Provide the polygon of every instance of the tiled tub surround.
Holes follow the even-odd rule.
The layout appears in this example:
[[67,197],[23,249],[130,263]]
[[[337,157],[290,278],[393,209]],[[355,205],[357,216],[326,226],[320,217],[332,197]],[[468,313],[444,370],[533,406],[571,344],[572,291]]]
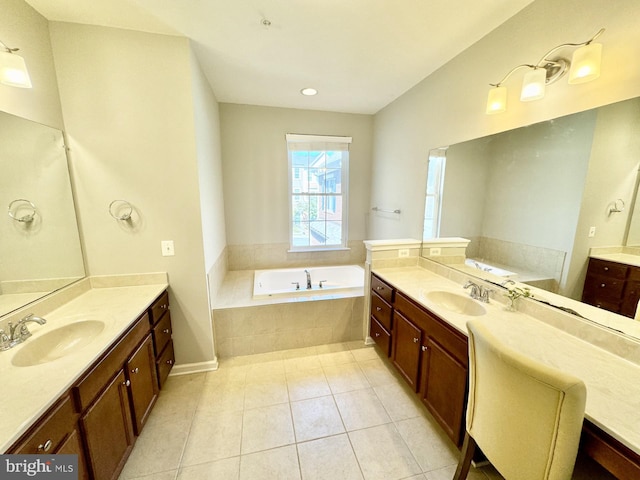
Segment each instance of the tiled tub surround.
[[364,308],[363,289],[352,289],[343,293],[325,293],[320,296],[299,295],[291,297],[271,297],[253,300],[253,291],[254,271],[229,271],[218,293],[213,310],[213,317],[217,354],[220,358],[269,352],[288,349],[364,339],[364,333],[362,320]]
[[[154,299],[168,287],[166,274],[101,277],[87,278],[46,299],[3,319],[3,325],[7,320],[15,321],[31,312],[46,318],[47,323],[42,326],[30,323],[29,328],[33,335],[22,344],[0,353],[0,377],[3,383],[2,397],[3,409],[0,419],[0,451],[4,452],[82,375],[86,368],[105,352],[114,339],[121,335],[150,306]],[[105,327],[89,344],[72,353],[48,363],[27,367],[16,367],[10,362],[13,356],[32,341],[54,329],[82,320],[96,320],[104,322]]]
[[[523,353],[581,378],[587,386],[587,400],[585,417],[640,456],[640,365],[557,328],[545,323],[544,312],[538,311],[539,319],[521,312],[509,312],[503,309],[503,304],[493,301],[487,307],[487,313],[482,317],[501,341]],[[428,300],[425,295],[432,290],[447,290],[459,294],[463,292],[461,285],[421,267],[414,267],[373,269],[376,274],[436,314],[466,335],[466,323],[471,317],[454,313]],[[604,331],[601,327],[582,324],[580,330],[591,328]],[[575,323],[580,321],[564,314],[568,321]],[[614,332],[605,332],[611,337],[617,337]],[[631,358],[635,352],[630,352]]]

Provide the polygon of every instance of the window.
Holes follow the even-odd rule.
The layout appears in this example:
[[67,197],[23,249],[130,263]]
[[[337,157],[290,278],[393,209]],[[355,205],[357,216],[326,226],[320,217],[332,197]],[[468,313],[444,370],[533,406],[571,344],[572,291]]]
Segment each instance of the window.
[[314,250],[346,248],[347,234],[349,144],[353,140],[349,137],[344,137],[286,134],[288,152],[289,168],[290,242],[291,250]]
[[439,237],[440,221],[440,216],[442,200],[442,195],[446,158],[446,148],[439,148],[430,151],[428,161],[427,184],[425,206],[424,222],[423,239],[435,238]]

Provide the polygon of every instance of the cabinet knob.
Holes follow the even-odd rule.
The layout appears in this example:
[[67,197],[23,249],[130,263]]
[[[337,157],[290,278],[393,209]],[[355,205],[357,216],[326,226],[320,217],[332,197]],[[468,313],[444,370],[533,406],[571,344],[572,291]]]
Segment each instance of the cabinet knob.
[[160,306],[161,309],[166,310],[169,308],[167,304],[164,304]]
[[419,342],[419,338],[418,337],[414,337],[413,340],[414,343],[418,343]]
[[376,290],[380,291],[384,289],[384,287],[378,286],[377,285]]
[[601,285],[601,288],[605,288],[606,286],[605,282],[604,284],[603,282]]
[[608,271],[609,269],[610,268],[605,266],[604,269],[604,271]]
[[422,351],[425,352],[429,349],[428,348],[427,346],[421,346]]
[[171,360],[167,360],[166,363],[169,365],[173,365],[174,361],[170,359]]
[[47,452],[51,449],[52,445],[52,441],[49,439],[44,442],[44,443],[39,445],[36,449],[40,452]]
[[121,384],[124,386],[129,387],[131,384],[130,380],[127,380]]
[[137,374],[138,372],[139,374],[139,368],[137,367],[133,369],[132,368],[131,373]]
[[381,335],[379,333],[375,333],[375,337],[379,337]]
[[380,312],[382,310],[381,307],[377,306],[376,309],[377,312]]
[[168,334],[170,331],[168,328],[167,329],[163,329],[163,333]]

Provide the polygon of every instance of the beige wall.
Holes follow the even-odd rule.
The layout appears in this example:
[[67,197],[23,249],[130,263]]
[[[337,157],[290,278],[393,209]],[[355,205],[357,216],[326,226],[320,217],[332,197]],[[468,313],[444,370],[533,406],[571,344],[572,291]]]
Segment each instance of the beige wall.
[[227,239],[229,245],[245,245],[276,244],[279,252],[281,244],[287,246],[289,239],[288,215],[288,165],[285,133],[340,135],[353,136],[353,142],[350,148],[349,195],[349,221],[348,240],[353,242],[367,239],[366,229],[369,209],[372,135],[372,116],[366,115],[348,114],[230,104],[220,104],[221,122]]
[[[640,30],[637,26],[640,15],[640,3],[636,0],[618,0],[614,6],[600,0],[538,0],[376,114],[374,122],[374,154],[371,204],[388,205],[402,210],[401,218],[391,218],[381,215],[372,216],[369,233],[370,238],[421,238],[427,156],[430,149],[553,118],[640,95],[640,70],[636,67],[640,54]],[[579,85],[568,85],[565,78],[549,87],[545,98],[535,102],[520,103],[517,98],[521,77],[516,75],[505,84],[510,90],[508,110],[505,114],[487,116],[485,112],[488,84],[497,82],[513,67],[524,62],[534,62],[549,49],[561,43],[584,41],[601,27],[607,28],[600,40],[603,44],[603,73],[597,81]]]
[[[216,98],[206,92],[192,59],[188,39],[107,28],[64,23],[51,23],[50,27],[62,106],[71,150],[72,170],[89,275],[96,275],[167,271],[169,276],[176,362],[184,364],[214,360],[211,322],[207,289],[198,170],[210,158],[211,170],[202,183],[203,188],[215,183],[216,135],[208,136],[195,127],[196,118],[206,126],[216,126]],[[133,223],[121,222],[109,217],[108,206],[113,199],[125,199],[134,205]],[[160,240],[174,240],[176,256],[162,257]],[[208,251],[212,257],[221,247],[216,240]],[[198,98],[207,103],[194,108]],[[206,237],[213,237],[208,229]]]
[[24,58],[33,84],[33,89],[21,89],[0,84],[0,110],[63,130],[63,123],[48,27],[48,21],[22,0],[0,0],[0,40],[12,48],[20,48],[19,54]]

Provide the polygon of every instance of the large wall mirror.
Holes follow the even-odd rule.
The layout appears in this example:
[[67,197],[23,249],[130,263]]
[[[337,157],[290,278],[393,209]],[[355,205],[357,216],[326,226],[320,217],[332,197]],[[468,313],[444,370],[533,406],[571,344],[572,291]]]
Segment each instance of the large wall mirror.
[[85,272],[70,180],[64,137],[61,131],[4,112],[0,112],[0,223],[0,317],[7,314],[83,277]]
[[442,261],[482,278],[487,272],[540,288],[576,300],[580,300],[591,247],[618,246],[640,246],[640,207],[635,207],[640,161],[640,99],[632,99],[490,136],[432,150],[429,160],[423,241],[435,237],[462,237],[470,240],[465,258],[428,257],[433,260]]

